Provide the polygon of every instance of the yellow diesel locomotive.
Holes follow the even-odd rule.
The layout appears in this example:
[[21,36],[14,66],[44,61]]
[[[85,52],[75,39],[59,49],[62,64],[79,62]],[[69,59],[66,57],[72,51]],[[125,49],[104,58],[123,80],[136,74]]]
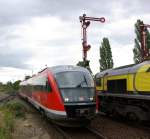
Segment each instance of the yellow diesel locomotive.
[[106,113],[106,114],[117,115],[127,116],[129,119],[134,120],[150,120],[150,61],[145,61],[139,64],[134,64],[106,70],[95,75],[96,87],[99,99],[99,110]]

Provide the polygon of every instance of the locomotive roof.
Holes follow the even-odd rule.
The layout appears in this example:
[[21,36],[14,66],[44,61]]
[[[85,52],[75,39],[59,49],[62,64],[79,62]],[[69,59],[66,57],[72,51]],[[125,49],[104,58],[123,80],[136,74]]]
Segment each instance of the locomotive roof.
[[109,69],[102,72],[98,73],[95,75],[97,79],[98,76],[99,77],[108,76],[119,75],[131,73],[136,73],[137,70],[142,66],[148,64],[150,64],[150,61],[145,61],[139,64],[132,64],[124,66],[118,67],[113,69]]
[[55,74],[60,72],[71,71],[78,71],[89,72],[87,69],[79,66],[67,65],[61,65],[59,66],[50,67],[47,69],[51,71],[51,72]]
[[23,81],[23,82],[27,82],[26,81],[31,79],[32,78],[33,78],[42,73],[43,73],[48,70],[49,71],[53,73],[54,74],[67,71],[76,71],[89,72],[90,73],[87,69],[79,66],[67,65],[59,65],[61,66],[48,67],[44,69],[39,72],[38,73],[38,74],[33,76],[30,78]]

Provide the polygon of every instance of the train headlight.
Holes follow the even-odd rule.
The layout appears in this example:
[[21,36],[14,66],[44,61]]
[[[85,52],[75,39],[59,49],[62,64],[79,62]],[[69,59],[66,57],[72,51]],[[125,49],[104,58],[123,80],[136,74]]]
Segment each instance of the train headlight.
[[91,102],[92,101],[95,99],[92,97],[89,98]]
[[64,99],[66,103],[67,102],[69,101],[69,98],[66,98]]

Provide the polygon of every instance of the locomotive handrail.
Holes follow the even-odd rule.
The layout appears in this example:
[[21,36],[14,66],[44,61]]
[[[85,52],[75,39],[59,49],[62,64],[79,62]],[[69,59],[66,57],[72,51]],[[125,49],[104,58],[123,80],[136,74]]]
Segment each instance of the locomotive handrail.
[[134,94],[123,94],[115,93],[117,94],[107,93],[103,93],[99,91],[97,92],[99,96],[110,96],[117,97],[130,98],[141,99],[146,100],[144,99],[149,100],[150,100],[150,95],[146,95]]

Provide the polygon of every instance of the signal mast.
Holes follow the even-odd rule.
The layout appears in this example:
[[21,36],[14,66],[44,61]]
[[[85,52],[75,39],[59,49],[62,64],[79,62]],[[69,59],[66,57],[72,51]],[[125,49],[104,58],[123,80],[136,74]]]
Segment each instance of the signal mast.
[[90,24],[91,21],[95,21],[103,23],[105,22],[105,18],[103,17],[99,18],[91,17],[87,17],[86,14],[83,14],[83,16],[80,16],[79,19],[81,23],[82,35],[82,39],[83,53],[83,59],[84,65],[85,67],[89,66],[89,61],[87,59],[87,50],[88,52],[91,47],[87,42],[87,29]]
[[141,42],[142,56],[142,61],[147,60],[149,57],[150,59],[150,52],[148,48],[147,43],[148,37],[147,39],[148,35],[147,37],[147,32],[146,32],[148,27],[149,29],[150,27],[150,25],[146,24],[141,24],[140,27],[141,38]]

